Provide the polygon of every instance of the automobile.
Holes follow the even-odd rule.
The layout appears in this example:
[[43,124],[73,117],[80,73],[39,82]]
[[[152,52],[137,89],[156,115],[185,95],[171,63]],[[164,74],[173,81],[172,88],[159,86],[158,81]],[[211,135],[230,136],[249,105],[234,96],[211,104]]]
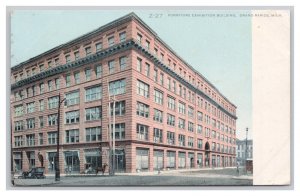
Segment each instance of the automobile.
[[22,175],[17,178],[26,179],[44,179],[45,177],[44,173],[45,169],[45,167],[36,167],[32,168],[32,169],[28,171],[22,172]]

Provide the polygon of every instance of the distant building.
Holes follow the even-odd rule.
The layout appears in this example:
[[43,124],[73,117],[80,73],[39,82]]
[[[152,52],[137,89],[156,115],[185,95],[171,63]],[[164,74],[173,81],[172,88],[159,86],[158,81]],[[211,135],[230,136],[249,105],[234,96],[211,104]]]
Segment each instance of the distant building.
[[239,165],[244,165],[245,159],[246,157],[248,161],[253,159],[253,140],[248,139],[247,142],[247,157],[245,156],[246,154],[246,139],[242,140],[237,139],[236,142],[236,153],[237,162],[241,164]]

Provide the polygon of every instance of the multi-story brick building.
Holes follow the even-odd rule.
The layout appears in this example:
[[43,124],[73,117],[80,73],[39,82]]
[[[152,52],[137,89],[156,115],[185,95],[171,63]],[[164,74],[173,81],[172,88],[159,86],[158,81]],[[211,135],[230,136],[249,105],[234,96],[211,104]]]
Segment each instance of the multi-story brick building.
[[[247,148],[246,145],[246,139],[242,140],[236,139],[236,161],[241,165],[245,165],[245,160],[252,160],[253,158],[253,141],[252,139],[248,139],[247,142]],[[246,155],[246,147],[247,149],[247,158]]]
[[[204,167],[225,167],[235,165],[236,107],[224,96],[203,76],[180,57],[146,24],[135,14],[131,13],[93,31],[32,58],[11,68],[11,110],[13,162],[15,170],[26,170],[34,166],[40,166],[42,161],[38,158],[43,157],[46,173],[54,173],[55,165],[57,129],[58,119],[60,123],[60,169],[62,173],[66,172],[66,168],[73,172],[83,172],[86,163],[90,163],[95,167],[108,162],[109,124],[108,120],[109,94],[117,99],[116,108],[116,126],[115,130],[116,144],[116,170],[120,172],[152,171],[158,169],[170,169]],[[65,97],[65,103],[59,107],[59,95],[62,102]],[[58,118],[58,109],[61,110]]]

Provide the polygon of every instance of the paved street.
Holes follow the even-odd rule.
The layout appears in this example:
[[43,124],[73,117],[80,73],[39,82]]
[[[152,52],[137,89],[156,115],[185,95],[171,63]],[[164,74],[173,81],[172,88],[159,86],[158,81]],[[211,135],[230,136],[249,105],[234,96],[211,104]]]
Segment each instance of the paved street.
[[101,176],[75,176],[71,177],[67,176],[62,176],[60,182],[55,182],[54,177],[50,176],[45,179],[15,179],[15,184],[18,186],[34,186],[61,187],[68,186],[66,187],[81,186],[173,186],[183,186],[220,185],[252,185],[252,176],[248,176],[244,175],[237,176],[236,169],[232,169],[196,170],[191,171],[189,170],[164,171],[159,174],[156,172],[152,172],[133,174],[118,174],[112,177],[107,175]]

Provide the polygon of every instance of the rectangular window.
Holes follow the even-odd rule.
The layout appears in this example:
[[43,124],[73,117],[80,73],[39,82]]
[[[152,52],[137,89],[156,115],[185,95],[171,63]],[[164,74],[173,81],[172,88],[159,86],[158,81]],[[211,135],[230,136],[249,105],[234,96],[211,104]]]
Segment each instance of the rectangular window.
[[203,143],[202,139],[197,139],[197,147],[200,149],[202,149],[203,144],[201,143]]
[[119,58],[120,70],[121,71],[125,70],[127,65],[127,57],[123,56],[125,57],[121,57]]
[[175,126],[175,116],[171,115],[172,114],[167,114],[167,124],[171,126]]
[[44,83],[40,83],[40,94],[44,93]]
[[102,65],[100,64],[98,65],[96,65],[95,68],[95,72],[96,78],[100,78],[102,75]]
[[102,86],[97,86],[93,87],[90,87],[86,89],[85,90],[85,101],[87,102],[96,100],[100,100],[102,97]]
[[142,34],[141,36],[138,32],[137,36],[137,40],[141,45],[142,39]]
[[161,123],[163,122],[163,112],[159,110],[155,109],[154,108],[154,113],[153,120]]
[[210,137],[210,129],[209,128],[205,128],[205,137]]
[[108,43],[109,47],[114,45],[114,36],[108,38]]
[[35,134],[29,134],[31,135],[26,135],[26,145],[29,146],[35,146]]
[[157,56],[158,50],[157,48],[154,48],[154,52],[155,56]]
[[79,51],[75,51],[77,52],[74,52],[75,60],[76,60],[80,59],[80,55]]
[[185,136],[181,134],[179,134],[178,137],[178,145],[181,146],[185,146]]
[[147,98],[149,97],[149,85],[145,83],[138,80],[137,83],[137,94],[143,96]]
[[90,55],[91,53],[91,47],[86,47],[85,50],[86,56]]
[[188,147],[193,147],[194,145],[193,146],[194,142],[194,138],[192,137],[188,137]]
[[110,74],[114,73],[115,69],[115,63],[113,59],[112,61],[110,61],[108,62],[109,70],[109,74]]
[[143,104],[145,103],[137,102],[137,108],[136,106],[137,115],[140,116],[148,118],[149,116],[149,105]]
[[66,137],[65,139],[66,143],[78,143],[79,141],[79,130],[77,129],[73,129],[71,130],[67,130],[66,133]]
[[[125,105],[125,101],[119,101],[115,102],[115,115],[117,116],[121,116],[125,115],[125,107],[126,109]],[[113,103],[110,104],[111,110],[110,108],[111,114],[112,117],[113,115]]]
[[44,121],[43,116],[40,116],[39,119],[40,124],[40,128],[43,128],[44,126]]
[[67,74],[65,78],[66,86],[67,87],[69,87],[71,84],[71,75],[69,74]]
[[58,114],[50,114],[52,115],[48,115],[48,126],[52,126],[57,125],[58,121]]
[[161,53],[160,58],[160,59],[163,63],[164,59],[164,54]]
[[202,112],[199,112],[198,110],[197,115],[197,119],[198,121],[202,121],[203,120],[203,116]]
[[186,113],[185,104],[181,102],[179,102],[178,105],[178,112],[182,114],[185,114]]
[[48,99],[48,108],[51,109],[59,107],[58,106],[58,101],[59,97],[57,96],[49,98]]
[[163,139],[163,134],[161,129],[154,128],[153,131],[153,142],[160,143],[162,143]]
[[39,133],[38,135],[39,145],[43,145],[43,133]]
[[56,66],[59,65],[59,58],[56,58],[55,60],[55,64]]
[[194,108],[189,106],[188,109],[188,117],[193,118],[194,118]]
[[44,64],[40,64],[42,65],[39,65],[40,72],[42,72],[44,69]]
[[137,59],[137,71],[140,72],[142,71],[142,59],[138,58]]
[[163,93],[155,89],[154,92],[154,99],[155,103],[159,103],[157,104],[163,105]]
[[178,127],[182,129],[185,129],[185,120],[180,118],[178,120]]
[[119,38],[120,42],[124,42],[126,39],[126,32],[124,32],[126,31],[122,32],[119,34]]
[[[125,139],[125,123],[118,123],[120,124],[115,124],[115,138],[116,140],[121,139]],[[113,128],[111,125],[111,130],[113,130]],[[113,133],[111,135],[113,138]]]
[[23,123],[24,125],[23,121],[15,121],[15,131],[20,131],[24,130],[24,128]]
[[91,79],[91,69],[89,68],[85,70],[85,73],[86,81],[90,81]]
[[89,108],[85,109],[86,119],[84,120],[89,121],[97,120],[101,119],[102,115],[102,107],[100,106],[101,107],[97,107]]
[[148,131],[149,127],[145,125],[139,124],[137,124],[136,133],[137,131],[137,139],[142,140],[148,140]]
[[48,144],[51,145],[57,144],[57,132],[49,132],[47,133],[48,137]]
[[175,110],[175,99],[169,96],[168,97],[168,108],[172,110]]
[[15,116],[17,117],[18,116],[22,116],[23,114],[23,105],[17,105],[19,106],[15,106]]
[[79,104],[80,99],[79,95],[79,91],[76,91],[66,94],[66,105],[69,106]]
[[169,78],[167,78],[167,86],[168,90],[172,91],[171,90],[171,79]]
[[67,63],[71,62],[71,56],[69,55],[67,55],[65,56],[66,62]]
[[80,72],[75,72],[77,73],[74,73],[75,84],[79,84],[80,82]]
[[197,125],[197,132],[198,134],[202,134],[202,126],[201,125]]
[[162,73],[160,73],[160,85],[162,85],[163,87],[164,83],[164,74]]
[[52,81],[50,79],[48,82],[48,90],[51,91],[53,90]]
[[78,110],[76,111],[66,112],[65,115],[65,123],[68,124],[79,123],[79,120],[80,114]]
[[14,145],[15,147],[19,147],[23,146],[23,137],[21,136],[15,136],[14,139]]
[[114,95],[123,94],[126,92],[126,83],[125,79],[120,79],[122,80],[117,80],[109,83],[109,91],[110,95]]
[[101,141],[102,139],[102,134],[101,127],[92,127],[90,128],[86,128],[86,142]]
[[32,87],[32,93],[34,97],[36,94],[36,86],[34,84]]
[[56,78],[55,81],[56,90],[60,89],[60,79],[58,78]]
[[188,131],[193,132],[194,130],[194,124],[192,122],[188,122]]
[[167,134],[167,143],[173,145],[175,144],[175,133],[173,132],[168,131]]
[[147,39],[146,41],[145,46],[149,51],[150,45],[150,43]]
[[96,50],[96,52],[98,52],[102,50],[102,42],[97,43],[95,44]]
[[148,78],[150,75],[150,65],[147,63],[145,63],[145,74]]
[[34,129],[35,127],[35,118],[31,118],[26,120],[27,125],[27,129]]
[[154,76],[154,81],[157,82],[158,80],[158,72],[155,68],[154,70],[154,74],[153,78]]

